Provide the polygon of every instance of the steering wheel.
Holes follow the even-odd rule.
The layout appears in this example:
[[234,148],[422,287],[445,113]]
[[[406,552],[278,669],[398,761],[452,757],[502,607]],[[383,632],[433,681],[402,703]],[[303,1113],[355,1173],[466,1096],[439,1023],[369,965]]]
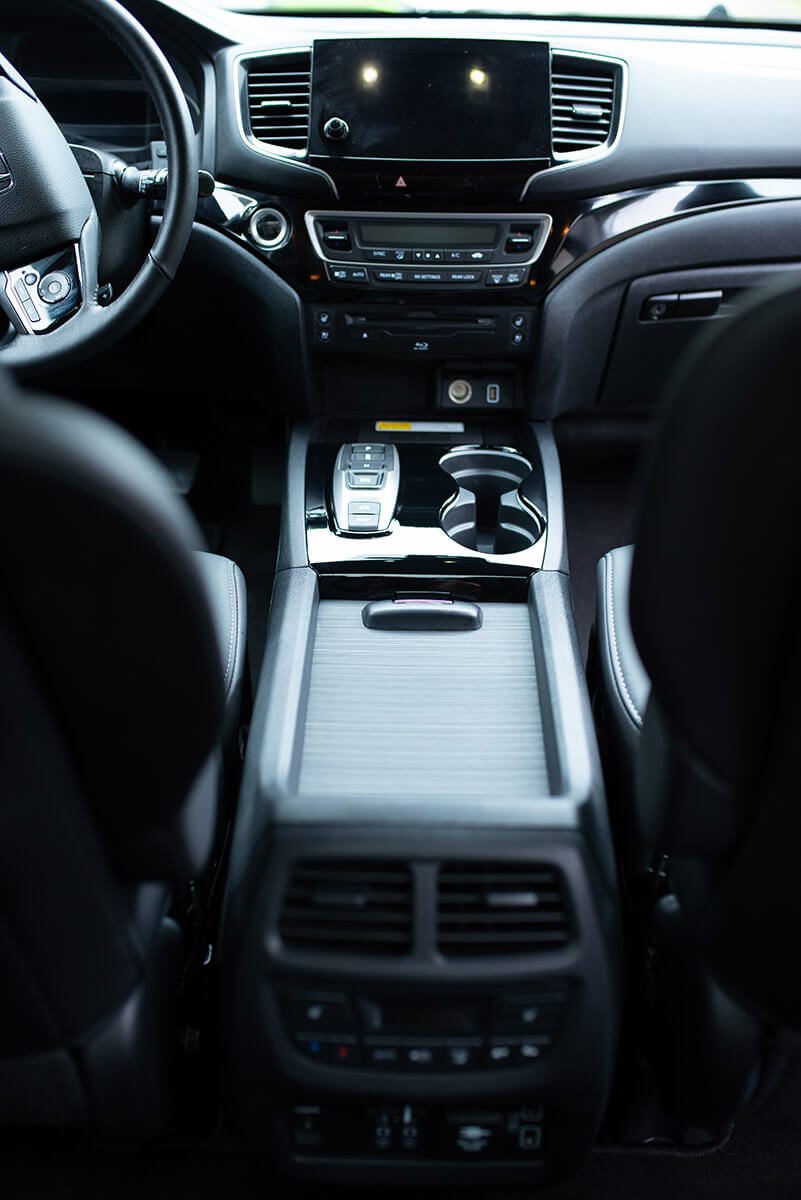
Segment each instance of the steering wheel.
[[98,282],[101,243],[99,219],[84,176],[61,131],[26,81],[7,60],[0,56],[0,305],[11,327],[0,347],[0,363],[21,376],[73,363],[121,338],[151,309],[175,275],[190,236],[198,194],[198,155],[192,122],[183,92],[165,56],[144,28],[115,0],[66,0],[74,10],[88,17],[125,52],[151,93],[162,124],[169,166],[164,214],[153,245],[139,271],[117,300],[109,303]]

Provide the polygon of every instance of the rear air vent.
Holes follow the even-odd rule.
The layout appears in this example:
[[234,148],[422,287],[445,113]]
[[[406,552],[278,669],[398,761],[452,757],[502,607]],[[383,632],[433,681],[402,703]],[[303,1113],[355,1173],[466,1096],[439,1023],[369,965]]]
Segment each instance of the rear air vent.
[[438,948],[446,957],[489,956],[538,953],[562,949],[570,940],[570,923],[561,873],[551,866],[534,864],[476,863],[449,863],[440,869],[438,915]]
[[307,151],[310,117],[311,51],[294,51],[247,61],[247,102],[250,130],[254,138],[279,149],[301,155]]
[[614,64],[565,55],[554,55],[552,61],[552,142],[554,154],[560,156],[592,151],[608,144],[612,140],[621,69]]
[[412,945],[412,876],[408,865],[380,860],[335,860],[321,859],[299,862],[295,866],[285,898],[280,924],[280,932],[285,945],[301,950],[376,956],[400,956],[410,952]]

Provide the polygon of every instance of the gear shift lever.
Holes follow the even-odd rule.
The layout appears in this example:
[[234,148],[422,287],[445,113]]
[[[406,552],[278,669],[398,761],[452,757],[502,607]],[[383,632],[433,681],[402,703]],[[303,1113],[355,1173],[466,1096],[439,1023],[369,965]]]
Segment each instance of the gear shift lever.
[[372,534],[388,532],[397,504],[399,481],[399,455],[394,445],[379,443],[344,444],[338,452],[334,469],[332,491],[335,528],[339,534]]

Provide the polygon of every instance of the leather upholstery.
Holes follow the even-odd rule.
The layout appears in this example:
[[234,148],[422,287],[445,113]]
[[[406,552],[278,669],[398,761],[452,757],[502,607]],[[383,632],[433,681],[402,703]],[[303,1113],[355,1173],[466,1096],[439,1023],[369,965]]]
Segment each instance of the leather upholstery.
[[95,1124],[122,1136],[153,1132],[167,1120],[167,1079],[184,953],[182,932],[168,914],[175,887],[204,869],[212,847],[220,793],[223,731],[238,726],[244,664],[244,583],[231,561],[195,552],[202,539],[186,506],[171,493],[157,463],[126,435],[92,414],[55,401],[21,395],[0,375],[0,664],[0,1100],[0,1124],[67,1126]]
[[601,559],[598,568],[598,602],[596,626],[601,669],[613,710],[614,718],[622,736],[629,739],[634,749],[641,732],[651,688],[650,680],[641,660],[634,641],[629,610],[629,592],[634,546],[627,546],[612,550]]
[[[801,289],[797,279],[770,291],[725,322],[715,322],[682,362],[668,389],[662,425],[644,475],[631,577],[631,628],[652,688],[639,746],[636,731],[640,676],[631,655],[623,673],[614,671],[607,639],[603,703],[630,749],[629,772],[637,778],[631,823],[645,825],[646,840],[670,858],[670,879],[689,931],[706,964],[727,990],[753,1010],[789,1026],[801,1027],[801,981],[790,948],[801,942],[801,911],[796,884],[796,850],[801,834],[798,782],[801,777],[801,520],[801,472],[798,467],[801,415],[798,399],[798,332],[801,327]],[[602,593],[598,611],[608,623],[608,605]],[[610,587],[607,562],[599,577]],[[611,556],[612,573],[623,558]],[[626,703],[623,679],[634,703]]]
[[238,566],[230,559],[203,551],[196,551],[196,561],[204,578],[221,655],[223,670],[225,717],[225,738],[230,737],[236,731],[246,682],[246,643],[247,609],[246,588],[244,578]]
[[635,891],[639,881],[644,881],[654,853],[646,833],[649,823],[640,810],[635,779],[638,752],[652,685],[636,648],[631,627],[629,597],[634,546],[626,546],[610,551],[599,562],[597,572],[595,642],[599,680],[595,706],[604,758],[610,803],[619,843],[625,844],[624,871],[629,890]]

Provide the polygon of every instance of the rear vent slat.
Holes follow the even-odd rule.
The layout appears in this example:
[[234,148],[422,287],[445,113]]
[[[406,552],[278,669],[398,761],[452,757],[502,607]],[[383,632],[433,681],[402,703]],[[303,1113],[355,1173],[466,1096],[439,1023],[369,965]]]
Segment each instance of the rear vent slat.
[[437,938],[439,951],[446,957],[492,956],[550,951],[566,946],[571,939],[571,924],[564,882],[558,869],[540,864],[454,863],[442,866],[439,877]]
[[557,155],[596,150],[609,144],[612,139],[615,108],[619,86],[619,69],[615,65],[563,55],[554,55],[552,65],[551,104],[553,152]]
[[311,51],[294,51],[248,61],[247,67],[247,112],[250,130],[255,139],[280,150],[288,150],[294,153],[305,153],[308,147],[310,119]]
[[380,956],[400,956],[411,952],[413,932],[413,906],[412,873],[407,864],[370,860],[325,860],[297,862],[286,892],[280,920],[280,933],[285,945],[307,951],[317,949],[329,954],[334,953]]

